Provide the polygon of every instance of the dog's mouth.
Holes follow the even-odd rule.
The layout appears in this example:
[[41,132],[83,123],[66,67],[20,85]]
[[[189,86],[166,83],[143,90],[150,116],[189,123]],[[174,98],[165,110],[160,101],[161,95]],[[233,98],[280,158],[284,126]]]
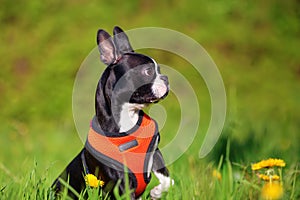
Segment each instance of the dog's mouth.
[[150,99],[150,103],[157,103],[161,100],[162,100],[167,97],[168,93],[169,93],[169,89],[167,89],[167,90],[162,96],[158,98]]
[[145,103],[148,104],[154,103],[155,104],[159,102],[168,96],[169,92],[169,89],[167,89],[167,90],[162,96],[158,97],[157,97],[154,95],[150,97],[145,98]]
[[140,95],[142,94],[138,91],[135,91],[131,97],[130,99],[130,103],[146,104],[157,103],[161,100],[162,100],[167,97],[167,96],[169,92],[168,86],[167,89],[164,93],[159,96],[156,95],[151,92],[147,93],[149,95]]

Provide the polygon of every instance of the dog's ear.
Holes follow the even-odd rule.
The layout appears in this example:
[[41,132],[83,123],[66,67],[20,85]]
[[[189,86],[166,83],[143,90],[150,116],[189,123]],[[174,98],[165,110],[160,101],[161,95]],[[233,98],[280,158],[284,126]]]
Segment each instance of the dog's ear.
[[108,65],[115,62],[117,60],[116,49],[113,41],[111,36],[105,31],[101,29],[97,31],[97,41],[98,47],[100,54],[100,58],[102,62]]
[[122,55],[122,54],[130,52],[133,52],[133,50],[131,46],[128,38],[124,31],[119,27],[117,26],[115,26],[113,31],[114,37],[114,42],[116,46],[116,51],[117,49],[118,53]]

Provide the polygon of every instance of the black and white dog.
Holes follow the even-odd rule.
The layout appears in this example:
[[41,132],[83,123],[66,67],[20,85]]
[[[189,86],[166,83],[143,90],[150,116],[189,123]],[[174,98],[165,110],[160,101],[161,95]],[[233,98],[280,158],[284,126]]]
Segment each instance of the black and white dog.
[[[152,199],[158,199],[175,182],[169,177],[169,173],[165,165],[162,155],[158,148],[159,138],[157,123],[143,112],[142,109],[149,104],[157,102],[166,97],[169,91],[169,87],[168,78],[160,73],[160,69],[155,60],[145,55],[134,52],[130,44],[127,36],[119,27],[115,27],[113,31],[114,35],[113,39],[105,30],[99,30],[97,34],[97,42],[101,61],[107,66],[99,81],[96,92],[95,103],[96,114],[91,123],[90,128],[85,146],[82,151],[78,154],[54,183],[53,188],[58,193],[64,188],[61,179],[66,182],[79,193],[85,188],[89,181],[84,177],[88,174],[92,174],[104,183],[102,187],[104,192],[109,192],[112,198],[115,198],[112,191],[117,185],[120,195],[125,194],[125,182],[127,176],[129,180],[129,187],[132,192],[131,199],[137,199],[142,195],[151,178],[151,170],[158,179],[160,183],[149,192]],[[75,199],[76,197],[70,189],[68,192],[69,196]]]

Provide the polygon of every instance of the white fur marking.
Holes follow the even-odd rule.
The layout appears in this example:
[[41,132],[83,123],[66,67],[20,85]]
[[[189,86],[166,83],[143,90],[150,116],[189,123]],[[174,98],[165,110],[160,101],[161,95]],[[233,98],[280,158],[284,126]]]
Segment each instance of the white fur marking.
[[156,172],[154,172],[155,176],[159,179],[160,184],[155,187],[150,191],[150,196],[151,194],[152,199],[157,199],[161,198],[163,192],[169,191],[168,190],[171,185],[174,185],[174,180],[169,177],[167,177],[160,173]]
[[121,112],[120,115],[120,120],[118,124],[120,127],[119,133],[120,132],[124,132],[128,131],[135,126],[137,122],[139,117],[138,113],[140,112],[138,111],[142,109],[146,106],[143,104],[138,104],[128,103],[124,103],[122,106]]
[[151,60],[153,61],[155,65],[156,77],[153,84],[152,89],[153,94],[158,98],[162,98],[160,97],[164,96],[168,89],[164,82],[161,78],[161,74],[159,74],[158,69],[158,65],[154,59]]

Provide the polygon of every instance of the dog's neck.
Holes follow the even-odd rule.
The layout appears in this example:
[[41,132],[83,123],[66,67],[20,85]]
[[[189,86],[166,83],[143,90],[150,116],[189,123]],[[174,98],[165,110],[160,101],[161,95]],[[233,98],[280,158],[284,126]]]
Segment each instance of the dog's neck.
[[96,114],[98,121],[99,125],[100,125],[102,130],[106,132],[112,132],[117,133],[126,132],[133,128],[137,123],[139,118],[139,113],[143,108],[147,106],[148,105],[142,104],[128,103],[124,103],[118,106],[115,106],[113,110],[108,110],[106,104],[105,106],[101,104],[97,103],[96,104]]
[[146,106],[143,104],[125,103],[124,103],[121,108],[119,120],[119,122],[118,124],[120,128],[119,132],[126,132],[133,128],[137,123],[139,116],[139,111],[143,109]]

